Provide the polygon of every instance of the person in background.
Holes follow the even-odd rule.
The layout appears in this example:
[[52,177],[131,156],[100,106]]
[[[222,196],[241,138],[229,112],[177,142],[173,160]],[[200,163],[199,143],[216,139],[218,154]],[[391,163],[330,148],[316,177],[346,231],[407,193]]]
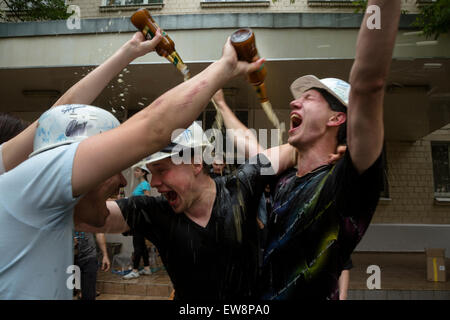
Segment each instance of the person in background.
[[7,171],[4,164],[3,160],[3,156],[2,147],[4,143],[13,138],[22,132],[26,127],[25,122],[9,114],[5,113],[0,113],[0,175]]
[[[145,239],[143,235],[136,233],[133,237],[133,245],[134,249],[133,262],[133,270],[122,278],[126,280],[137,278],[141,275],[150,275],[151,273],[149,261],[149,256],[148,249],[145,243]],[[139,183],[132,193],[132,196],[141,196],[143,195],[150,196],[150,190],[151,188],[149,183],[147,180],[147,176],[149,172],[147,168],[144,164],[139,164],[134,167],[134,174],[135,178],[139,181]],[[144,269],[139,271],[139,265],[142,257],[144,265]]]
[[223,160],[214,159],[214,160],[212,164],[213,173],[212,171],[213,177],[222,176],[224,175],[225,168],[226,166]]
[[350,271],[353,267],[353,264],[351,258],[347,261],[348,262],[344,264],[343,269],[339,278],[338,284],[339,288],[339,300],[347,300],[348,294],[349,283],[350,275]]
[[22,120],[14,116],[7,113],[0,112],[0,145],[16,136],[26,128],[26,123]]
[[111,263],[108,256],[106,244],[106,239],[104,233],[97,233],[97,234],[81,232],[75,232],[74,243],[75,241],[75,265],[80,266],[81,276],[81,291],[79,295],[80,300],[95,300],[97,295],[96,288],[97,273],[98,269],[97,248],[95,241],[96,240],[103,257],[102,256],[101,270],[107,272],[110,268]]

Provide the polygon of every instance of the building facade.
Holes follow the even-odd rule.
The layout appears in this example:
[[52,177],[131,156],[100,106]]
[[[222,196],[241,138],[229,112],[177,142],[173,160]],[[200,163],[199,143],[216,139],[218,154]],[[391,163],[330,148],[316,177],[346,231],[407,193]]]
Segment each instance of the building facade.
[[[357,34],[362,18],[350,1],[300,0],[256,1],[162,0],[67,0],[74,14],[66,21],[11,23],[0,23],[0,73],[2,101],[0,111],[10,111],[27,120],[35,119],[54,102],[56,98],[87,73],[107,58],[136,31],[128,19],[140,7],[147,8],[159,24],[174,40],[177,50],[195,75],[220,56],[225,39],[236,29],[250,26],[255,33],[260,54],[267,58],[268,75],[266,81],[269,96],[279,118],[289,127],[289,84],[301,75],[314,74],[321,78],[333,76],[347,80],[354,57]],[[381,234],[399,227],[419,229],[419,240],[414,244],[404,243],[403,250],[420,250],[421,245],[436,246],[447,241],[447,256],[450,253],[450,37],[442,34],[438,40],[427,39],[411,26],[421,5],[428,1],[402,0],[402,8],[406,11],[402,16],[387,88],[385,105],[386,157],[386,186],[373,220],[379,228],[361,247],[365,250],[385,250],[376,244]],[[181,82],[183,78],[168,62],[154,53],[137,60],[123,71],[106,89],[94,104],[114,112],[122,121],[144,107],[165,91]],[[225,86],[226,100],[248,126],[256,129],[271,128],[270,123],[259,105],[253,90],[244,79],[236,79]],[[214,112],[211,106],[201,117],[206,128],[212,121]],[[424,240],[433,228],[438,228],[433,239]],[[398,233],[385,241],[397,241]],[[411,242],[406,230],[404,242]]]

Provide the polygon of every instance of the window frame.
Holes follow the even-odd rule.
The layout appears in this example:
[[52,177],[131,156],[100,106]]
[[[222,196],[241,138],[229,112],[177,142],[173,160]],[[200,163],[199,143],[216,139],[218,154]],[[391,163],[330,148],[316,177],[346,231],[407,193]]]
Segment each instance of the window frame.
[[119,1],[122,3],[120,4],[108,4],[109,0],[102,0],[100,8],[100,12],[123,11],[134,11],[140,8],[155,9],[162,9],[164,6],[164,0],[142,0],[143,2],[144,3],[126,4],[124,3],[128,0],[116,0],[114,1]]
[[358,4],[351,0],[308,0],[306,4],[310,7],[350,7],[354,8],[358,6]]
[[200,0],[200,4],[201,8],[207,8],[228,7],[268,7],[272,4],[270,0]]
[[433,147],[438,146],[445,146],[447,147],[447,151],[449,167],[448,176],[446,177],[450,182],[450,141],[431,141],[431,157],[433,169],[433,189],[435,201],[439,203],[449,203],[450,205],[450,189],[449,192],[438,192],[436,191],[437,187],[436,186],[437,184],[435,170],[435,159],[433,156]]

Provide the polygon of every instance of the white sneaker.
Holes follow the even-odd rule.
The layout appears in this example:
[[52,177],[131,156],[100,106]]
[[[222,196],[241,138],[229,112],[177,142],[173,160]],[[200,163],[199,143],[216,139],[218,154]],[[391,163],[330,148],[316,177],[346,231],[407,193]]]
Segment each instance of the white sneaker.
[[131,272],[124,276],[123,279],[128,280],[140,277],[139,273],[137,272],[131,271]]
[[152,274],[151,270],[150,270],[143,269],[139,271],[139,274],[142,275],[150,275]]

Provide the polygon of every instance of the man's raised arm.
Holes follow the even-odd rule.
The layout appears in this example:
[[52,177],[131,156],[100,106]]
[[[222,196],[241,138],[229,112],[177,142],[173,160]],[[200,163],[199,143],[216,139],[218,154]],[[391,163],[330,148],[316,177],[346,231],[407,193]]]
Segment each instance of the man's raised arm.
[[79,212],[83,211],[87,213],[85,215],[94,216],[98,215],[99,206],[104,206],[104,210],[109,211],[105,218],[105,221],[101,224],[96,226],[82,220],[78,219],[76,213],[74,216],[74,226],[76,231],[88,232],[95,233],[123,233],[129,230],[129,226],[125,220],[118,205],[115,201],[99,202],[85,201],[81,200],[75,208],[75,214],[78,210]]
[[128,41],[103,63],[74,85],[59,99],[55,102],[54,106],[68,104],[91,104],[99,95],[108,84],[117,74],[134,60],[154,50],[162,37],[159,28],[155,36],[152,40],[146,40],[141,32],[136,32],[132,38]]
[[253,132],[246,127],[236,116],[226,103],[224,96],[223,91],[219,89],[213,97],[223,118],[225,127],[226,127],[227,131],[232,130],[235,144],[236,144],[238,152],[245,154],[246,158],[250,158],[260,153],[264,153],[269,159],[276,174],[280,173],[287,169],[292,167],[296,164],[295,157],[295,148],[288,144],[286,144],[268,149],[265,149],[259,144],[257,139]]
[[150,154],[156,152],[169,144],[172,133],[176,129],[188,127],[198,116],[216,91],[232,78],[258,69],[265,60],[261,59],[251,64],[237,60],[236,53],[228,38],[223,50],[223,56],[198,75],[162,95],[146,108],[138,113],[116,128],[84,140],[79,145],[75,157],[72,174],[73,195],[77,196],[83,194],[113,175],[127,168]]
[[[56,102],[53,106],[68,104],[91,104],[114,77],[133,60],[153,50],[161,39],[161,35],[159,31],[152,40],[146,42],[141,32],[137,32],[132,39],[125,43],[117,52],[89,74],[74,85],[61,97]],[[37,126],[37,121],[35,121],[18,135],[12,139],[4,143],[2,147],[2,154],[5,171],[9,171],[27,159],[29,154],[33,151],[33,142],[35,133]]]
[[[348,146],[355,168],[361,173],[368,169],[381,154],[384,136],[383,117],[383,104],[385,83],[388,75],[400,17],[400,0],[370,0],[368,4],[368,12],[365,16],[361,26],[357,42],[355,60],[350,75],[350,81],[351,87],[348,112],[347,136]],[[380,19],[381,29],[369,29],[368,21],[374,18]],[[380,13],[378,17],[374,16]]]
[[214,94],[213,99],[217,106],[218,110],[221,114],[226,128],[228,133],[233,133],[233,139],[238,151],[242,154],[247,158],[251,157],[264,150],[259,144],[256,137],[250,129],[249,129],[240,121],[229,107],[225,100],[223,90],[221,89]]

